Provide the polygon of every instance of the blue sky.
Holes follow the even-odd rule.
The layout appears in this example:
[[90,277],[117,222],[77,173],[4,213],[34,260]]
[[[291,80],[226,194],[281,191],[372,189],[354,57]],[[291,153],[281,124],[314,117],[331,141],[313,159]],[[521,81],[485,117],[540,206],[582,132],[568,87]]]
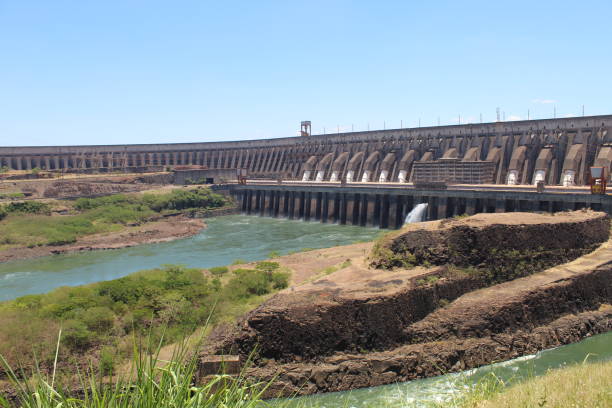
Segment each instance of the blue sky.
[[587,115],[612,113],[612,2],[608,1],[291,1],[158,1],[148,0],[52,1],[0,0],[0,146],[24,145],[191,142],[295,136],[301,120],[312,120],[314,133],[356,130],[409,126],[443,124],[462,122],[493,121],[498,106],[508,120],[530,117],[551,117],[556,106],[557,117],[582,114],[582,104]]

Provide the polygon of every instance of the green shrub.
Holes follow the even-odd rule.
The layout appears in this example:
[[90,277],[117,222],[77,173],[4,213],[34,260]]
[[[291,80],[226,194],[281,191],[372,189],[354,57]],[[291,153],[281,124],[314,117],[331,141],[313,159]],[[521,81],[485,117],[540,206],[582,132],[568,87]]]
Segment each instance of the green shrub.
[[50,213],[50,206],[46,203],[34,201],[24,201],[22,202],[14,202],[10,203],[5,206],[5,210],[10,213],[15,213],[38,214],[46,214]]
[[177,189],[168,194],[162,195],[155,195],[145,194],[143,200],[153,211],[172,210],[180,210],[194,208],[215,208],[223,206],[226,201],[225,197],[219,194],[213,193],[209,188],[199,188],[192,190]]
[[64,323],[62,331],[62,335],[64,343],[72,349],[84,349],[89,347],[93,339],[93,335],[88,330],[86,326],[83,322],[76,320],[69,320]]
[[102,375],[113,375],[115,372],[115,353],[113,348],[108,346],[102,348],[100,352],[100,362],[99,360],[100,371]]
[[22,309],[37,310],[41,307],[41,302],[44,295],[37,294],[35,295],[26,295],[18,298],[14,300],[14,304],[16,305],[18,309]]
[[228,296],[235,299],[243,299],[252,296],[260,296],[270,293],[274,290],[282,289],[288,287],[289,277],[289,273],[278,271],[279,264],[274,262],[258,262],[255,269],[238,269],[234,270],[234,277],[230,280],[226,286]]
[[256,295],[263,295],[270,292],[270,284],[267,273],[261,271],[246,269],[236,269],[234,272],[235,276],[229,281],[226,287],[229,295],[233,298],[241,299]]
[[99,333],[103,333],[109,331],[113,326],[115,318],[114,313],[107,307],[102,306],[98,306],[89,309],[84,312],[81,319],[85,324],[89,330]]
[[439,277],[434,275],[430,275],[416,281],[417,286],[433,285],[434,284],[441,278]]
[[257,270],[265,272],[269,274],[279,269],[280,266],[278,262],[262,261],[256,263],[256,267],[255,267]]
[[207,178],[205,177],[201,177],[196,180],[195,180],[191,178],[186,178],[184,182],[184,185],[196,185],[207,184]]
[[127,305],[135,303],[141,296],[143,292],[143,288],[131,277],[126,277],[118,279],[104,282],[102,282],[98,285],[98,294],[101,296],[108,296],[113,302],[120,302]]
[[180,266],[168,265],[164,267],[166,276],[163,285],[164,288],[170,290],[175,289],[179,289],[190,285],[191,282],[185,277],[185,268]]
[[[47,361],[55,347],[59,325],[63,326],[62,343],[66,345],[67,357],[81,361],[85,350],[91,350],[92,355],[99,350],[99,367],[102,372],[110,372],[130,349],[129,336],[145,335],[162,345],[173,343],[188,335],[209,320],[213,322],[237,317],[260,300],[253,297],[271,293],[288,285],[290,275],[278,269],[277,263],[268,262],[260,264],[260,269],[240,269],[231,274],[229,282],[225,284],[218,278],[210,279],[199,269],[167,264],[161,268],[136,273],[119,279],[78,287],[63,287],[43,295],[30,295],[0,304],[0,339],[8,352],[10,362],[17,362],[24,353],[29,356],[40,351],[41,360]],[[50,328],[56,330],[54,336],[49,335]]]
[[7,215],[7,211],[4,206],[0,206],[0,220],[4,219]]
[[74,207],[78,210],[88,210],[101,207],[109,206],[122,206],[126,204],[138,204],[141,200],[136,196],[129,195],[123,194],[116,194],[112,195],[94,198],[80,198],[75,201]]
[[228,268],[224,266],[219,266],[215,267],[209,268],[209,272],[213,275],[218,276],[223,275],[228,272]]
[[286,272],[274,272],[270,278],[272,285],[273,289],[278,290],[284,289],[288,287],[289,282],[290,274]]

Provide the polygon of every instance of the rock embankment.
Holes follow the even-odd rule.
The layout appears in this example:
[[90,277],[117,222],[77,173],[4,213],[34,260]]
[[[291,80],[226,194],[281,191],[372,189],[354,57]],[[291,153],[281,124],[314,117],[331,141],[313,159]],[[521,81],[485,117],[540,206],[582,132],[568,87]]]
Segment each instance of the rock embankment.
[[[358,259],[337,271],[280,293],[250,313],[235,327],[213,342],[205,352],[238,354],[245,360],[256,346],[258,354],[248,374],[263,381],[274,379],[271,393],[309,393],[344,390],[436,375],[511,358],[573,341],[612,329],[612,250],[609,218],[602,213],[580,211],[552,216],[533,214],[484,214],[462,219],[422,223],[394,233],[380,242],[370,258]],[[399,268],[385,262],[384,253],[402,261]],[[510,265],[498,265],[506,260]]]
[[526,213],[480,214],[465,218],[441,220],[422,224],[411,224],[402,229],[387,236],[378,243],[373,252],[372,266],[376,268],[389,268],[416,265],[454,265],[460,267],[485,268],[499,275],[496,279],[501,280],[523,276],[533,272],[534,267],[541,269],[572,260],[592,251],[609,237],[610,230],[609,217],[604,213],[589,211],[577,211],[550,215]]

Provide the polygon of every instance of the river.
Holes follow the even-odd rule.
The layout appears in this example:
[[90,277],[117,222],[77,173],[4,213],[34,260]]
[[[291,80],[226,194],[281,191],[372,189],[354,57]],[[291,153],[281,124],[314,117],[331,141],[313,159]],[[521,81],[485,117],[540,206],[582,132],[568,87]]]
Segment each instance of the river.
[[[99,251],[50,256],[41,258],[0,264],[0,300],[9,300],[22,295],[47,292],[59,286],[84,284],[118,278],[139,270],[157,267],[164,264],[181,264],[194,267],[209,267],[229,264],[238,259],[249,261],[266,259],[273,250],[283,254],[307,248],[321,248],[347,244],[358,241],[371,240],[381,233],[378,229],[247,216],[234,215],[208,219],[207,228],[193,237],[164,243],[145,245],[117,250]],[[477,382],[488,373],[493,372],[505,381],[517,381],[527,376],[543,374],[548,369],[582,361],[588,356],[589,361],[612,359],[612,332],[583,340],[579,343],[541,352],[537,354],[460,373],[396,384],[337,393],[331,393],[296,399],[291,405],[307,407],[311,405],[318,408],[425,407],[451,400],[468,386]]]
[[604,334],[591,337],[577,343],[543,351],[534,355],[525,356],[511,360],[457,373],[402,383],[354,390],[345,392],[328,393],[294,399],[287,407],[285,400],[280,405],[286,408],[296,407],[307,408],[420,408],[449,405],[471,386],[478,383],[484,377],[493,373],[506,384],[510,385],[523,379],[544,374],[548,370],[576,363],[612,360],[612,331]]
[[58,287],[79,285],[118,278],[140,270],[154,268],[164,264],[180,264],[192,267],[207,267],[227,265],[238,259],[249,261],[266,259],[272,251],[284,254],[306,248],[322,248],[348,244],[358,241],[373,240],[382,230],[355,226],[346,226],[251,216],[232,215],[207,219],[207,228],[190,238],[155,244],[150,244],[115,250],[95,251],[49,256],[30,260],[16,261],[0,264],[0,300],[8,300],[28,294],[44,293]]

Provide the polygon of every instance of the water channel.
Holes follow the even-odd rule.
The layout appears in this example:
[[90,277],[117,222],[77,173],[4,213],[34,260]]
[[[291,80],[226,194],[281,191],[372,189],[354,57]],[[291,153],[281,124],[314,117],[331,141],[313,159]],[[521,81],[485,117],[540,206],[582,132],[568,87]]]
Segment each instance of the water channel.
[[458,373],[453,373],[442,376],[383,386],[360,389],[344,392],[328,393],[294,399],[287,407],[317,408],[420,408],[448,406],[470,387],[482,380],[485,376],[493,374],[503,381],[507,386],[525,379],[544,374],[549,370],[576,363],[606,361],[612,360],[612,332],[607,333],[591,337],[577,343],[543,351],[539,353]]
[[307,248],[322,248],[348,244],[358,241],[371,240],[381,233],[379,229],[354,226],[345,226],[251,216],[233,215],[207,219],[207,228],[191,238],[162,243],[145,245],[122,249],[49,256],[30,260],[16,261],[0,264],[0,301],[12,299],[23,295],[47,292],[57,287],[79,285],[118,278],[140,270],[154,268],[164,264],[181,264],[194,267],[207,267],[227,265],[238,259],[250,261],[266,259],[272,250],[282,254]]

